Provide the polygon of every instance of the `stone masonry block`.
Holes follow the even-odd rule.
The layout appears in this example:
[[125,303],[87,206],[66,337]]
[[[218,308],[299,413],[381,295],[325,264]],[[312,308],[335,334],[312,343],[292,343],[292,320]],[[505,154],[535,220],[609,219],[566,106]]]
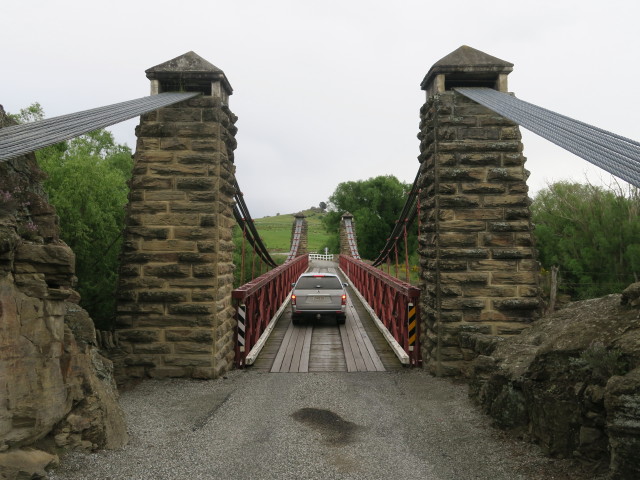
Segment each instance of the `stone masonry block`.
[[536,285],[537,276],[536,272],[532,271],[530,272],[492,272],[491,277],[491,284],[494,285]]
[[462,193],[467,194],[504,194],[508,188],[506,186],[498,183],[481,182],[483,183],[462,183],[461,188]]
[[505,181],[512,181],[521,182],[525,180],[524,173],[522,169],[518,168],[506,168],[494,168],[489,170],[487,174],[487,180],[492,181],[496,180]]
[[173,182],[171,178],[166,178],[154,176],[134,176],[131,181],[131,189],[134,190],[138,189],[153,190],[164,190],[171,189]]
[[138,293],[138,301],[142,302],[157,303],[175,303],[187,301],[187,292],[176,290],[152,290],[150,291],[142,291]]
[[479,273],[463,272],[457,273],[441,273],[440,278],[441,284],[452,285],[487,285],[490,277],[488,273]]
[[485,196],[483,200],[483,205],[486,207],[528,207],[529,203],[529,198],[525,195],[501,195],[499,196]]
[[160,331],[152,329],[134,329],[132,330],[119,330],[117,333],[118,340],[124,342],[147,343],[152,343],[160,341]]
[[172,353],[170,345],[163,343],[137,343],[133,345],[133,353],[140,354],[168,354]]
[[188,266],[176,264],[167,264],[163,265],[145,266],[143,270],[145,276],[152,276],[164,278],[183,278],[191,276],[190,268]]
[[478,238],[476,233],[462,233],[454,232],[450,233],[444,232],[439,235],[439,245],[442,247],[472,247],[477,245]]
[[474,259],[483,258],[489,258],[490,252],[487,248],[447,248],[440,251],[441,258],[470,258]]
[[206,166],[198,165],[186,165],[178,163],[167,163],[165,164],[148,166],[149,174],[160,176],[183,176],[187,175],[202,176],[206,175],[208,170]]
[[193,315],[208,314],[212,313],[212,305],[209,303],[180,303],[182,304],[169,305],[169,313],[176,315]]
[[440,169],[440,179],[443,181],[486,181],[487,173],[485,169],[481,168],[460,167],[458,168],[444,168]]
[[488,259],[486,260],[474,260],[469,262],[468,266],[471,271],[477,271],[475,272],[484,271],[489,272],[493,271],[502,272],[506,273],[507,272],[516,270],[518,266],[517,260],[507,260],[503,259],[499,260],[493,259]]
[[193,241],[206,240],[214,238],[217,234],[216,229],[212,228],[188,227],[175,227],[174,230],[174,238],[181,240],[189,240]]
[[142,249],[149,252],[176,252],[195,251],[196,247],[196,243],[193,241],[173,239],[168,240],[151,240],[144,242]]
[[[477,209],[461,209],[455,211],[455,219],[458,220],[494,221],[503,219],[503,209],[496,208],[488,209],[481,208]],[[484,225],[486,229],[486,224],[484,224]]]
[[474,167],[483,166],[496,166],[500,165],[501,154],[497,153],[481,153],[465,152],[456,155],[458,161],[461,166],[470,166]]
[[211,343],[213,342],[213,336],[212,329],[166,329],[165,334],[166,340],[170,342],[178,342]]
[[176,366],[185,366],[183,367],[192,366],[194,367],[199,366],[212,366],[213,362],[213,358],[209,355],[164,355],[164,361],[165,365]]
[[173,137],[168,138],[156,139],[159,143],[157,148],[164,151],[177,150],[190,150],[190,146],[192,141],[188,139]]
[[148,214],[140,215],[140,221],[142,225],[150,227],[153,226],[199,226],[200,215],[198,214],[165,213],[167,214]]
[[182,107],[177,109],[167,108],[158,109],[158,122],[202,122],[202,110],[198,108],[188,108]]
[[217,186],[217,179],[210,177],[187,178],[176,178],[176,188],[180,190],[200,190],[213,191]]
[[491,248],[492,258],[497,259],[514,259],[533,258],[533,250],[530,248]]
[[175,343],[174,348],[174,354],[206,354],[212,355],[214,349],[213,345],[204,343],[197,343],[181,342],[179,343]]

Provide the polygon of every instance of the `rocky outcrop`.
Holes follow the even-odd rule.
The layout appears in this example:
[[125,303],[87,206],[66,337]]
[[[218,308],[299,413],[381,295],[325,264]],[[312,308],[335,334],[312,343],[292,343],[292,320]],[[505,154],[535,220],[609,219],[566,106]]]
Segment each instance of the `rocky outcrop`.
[[[69,448],[95,449],[120,447],[128,440],[123,415],[118,403],[111,362],[100,355],[96,347],[94,326],[88,314],[76,304],[79,297],[73,288],[74,282],[75,258],[70,248],[59,239],[57,218],[53,207],[48,204],[40,182],[42,175],[32,154],[0,163],[0,471],[4,478],[36,478],[53,459],[33,447],[56,452]],[[3,124],[8,121],[0,110]]]
[[640,284],[635,284],[623,294],[578,302],[536,322],[519,336],[507,338],[470,334],[464,336],[465,346],[479,353],[473,364],[470,394],[495,421],[498,426],[512,430],[537,443],[551,456],[587,459],[610,469],[611,479],[640,478],[640,380],[640,312],[636,300],[640,293]]

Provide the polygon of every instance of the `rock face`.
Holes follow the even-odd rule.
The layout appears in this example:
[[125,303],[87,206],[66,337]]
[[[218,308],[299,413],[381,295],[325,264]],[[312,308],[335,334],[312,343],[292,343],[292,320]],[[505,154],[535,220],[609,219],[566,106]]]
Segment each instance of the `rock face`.
[[[575,303],[536,322],[519,336],[507,338],[491,337],[480,334],[467,334],[462,340],[479,354],[473,363],[470,394],[495,421],[498,426],[511,429],[536,442],[551,456],[585,458],[609,466],[612,479],[640,478],[640,340],[640,312],[630,299],[631,292],[624,295],[615,295]],[[640,291],[636,283],[631,290]]]
[[[42,448],[116,448],[126,443],[127,436],[123,415],[118,403],[111,363],[100,355],[95,346],[95,333],[93,324],[87,313],[77,305],[78,295],[73,289],[75,258],[70,248],[59,239],[57,219],[54,208],[48,204],[40,183],[43,175],[32,154],[0,163],[0,453],[0,466],[8,479],[18,475],[20,459],[35,455],[39,458],[47,457],[32,451],[19,451],[21,447],[36,445]],[[10,122],[0,109],[1,125]]]

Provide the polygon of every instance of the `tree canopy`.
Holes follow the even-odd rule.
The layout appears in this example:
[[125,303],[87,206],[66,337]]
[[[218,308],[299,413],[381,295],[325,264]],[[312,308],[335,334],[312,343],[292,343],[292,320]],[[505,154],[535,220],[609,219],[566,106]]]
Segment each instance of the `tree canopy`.
[[632,189],[628,192],[575,183],[559,182],[551,185],[537,194],[532,204],[533,220],[536,226],[535,234],[540,261],[545,269],[555,265],[560,268],[561,282],[559,286],[573,297],[579,299],[590,298],[620,291],[633,282],[640,271],[640,197],[637,190]]
[[329,245],[330,251],[339,251],[339,239],[338,234],[340,221],[343,214],[349,212],[354,216],[358,241],[359,254],[364,258],[373,259],[377,257],[401,212],[405,202],[407,193],[411,186],[400,181],[395,176],[385,175],[358,181],[352,181],[340,183],[333,194],[329,197],[329,211],[323,219],[326,231],[337,234]]

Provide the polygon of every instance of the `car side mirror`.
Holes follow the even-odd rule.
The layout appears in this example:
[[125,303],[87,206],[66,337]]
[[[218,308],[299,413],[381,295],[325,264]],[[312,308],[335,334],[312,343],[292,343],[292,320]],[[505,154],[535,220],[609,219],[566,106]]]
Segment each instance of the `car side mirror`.
[[347,283],[343,283],[344,288],[345,287],[349,287],[349,284]]
[[295,283],[291,283],[291,286],[292,288],[295,287],[296,283],[294,282]]

